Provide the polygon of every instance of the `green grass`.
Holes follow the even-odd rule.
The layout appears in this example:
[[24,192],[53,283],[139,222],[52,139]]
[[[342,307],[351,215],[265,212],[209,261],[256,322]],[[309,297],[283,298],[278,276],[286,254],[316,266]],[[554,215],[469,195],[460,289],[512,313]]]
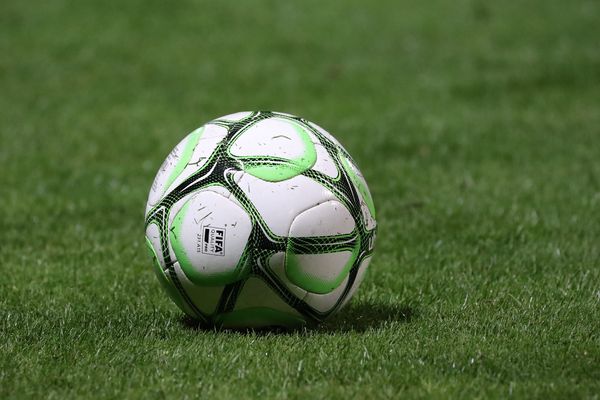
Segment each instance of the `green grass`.
[[[333,1],[162,2],[4,1],[0,5],[0,380],[0,398],[302,398],[598,398],[600,391],[600,174],[600,7],[597,1],[485,2],[481,0],[377,2]],[[216,116],[247,109],[272,109],[294,113],[320,123],[336,135],[359,163],[370,185],[378,209],[379,233],[376,254],[369,274],[350,308],[319,329],[286,334],[201,331],[187,324],[159,288],[143,244],[143,209],[152,178],[166,154],[186,133]]]

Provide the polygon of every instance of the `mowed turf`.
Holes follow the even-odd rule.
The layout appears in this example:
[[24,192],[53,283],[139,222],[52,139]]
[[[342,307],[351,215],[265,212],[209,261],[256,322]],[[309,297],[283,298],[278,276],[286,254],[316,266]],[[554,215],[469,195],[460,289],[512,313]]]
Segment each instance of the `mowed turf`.
[[[0,398],[328,398],[567,398],[599,398],[600,387],[600,5],[594,1],[453,2],[379,1],[312,1],[178,2],[148,1],[104,2],[3,0],[0,11]],[[320,328],[290,333],[217,332],[195,329],[160,290],[143,243],[143,212],[149,186],[164,157],[186,133],[218,115],[255,108],[299,114],[330,129],[353,155],[367,178],[378,210],[379,240],[369,275],[349,308]]]

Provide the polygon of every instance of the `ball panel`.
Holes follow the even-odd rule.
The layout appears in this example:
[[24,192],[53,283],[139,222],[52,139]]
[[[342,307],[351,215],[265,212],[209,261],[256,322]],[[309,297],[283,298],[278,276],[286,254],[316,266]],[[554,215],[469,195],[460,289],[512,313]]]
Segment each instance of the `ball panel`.
[[161,166],[151,187],[148,199],[148,205],[153,206],[162,198],[166,190],[182,171],[190,160],[193,150],[197,143],[201,135],[203,128],[199,128],[188,135],[179,143],[175,147],[169,154]]
[[335,144],[343,148],[343,147],[339,141],[332,135],[330,133],[320,126],[312,122],[308,121],[307,120],[308,125],[324,136],[330,141],[334,144]]
[[146,239],[149,245],[152,246],[152,252],[157,255],[157,261],[162,268],[165,268],[165,262],[163,256],[161,241],[160,236],[160,230],[158,226],[154,223],[147,225],[146,232]]
[[275,115],[280,116],[292,118],[298,118],[297,116],[292,114],[278,111],[273,111],[272,113]]
[[356,188],[360,198],[361,211],[365,225],[368,230],[372,230],[376,227],[376,223],[375,219],[376,217],[374,203],[365,179],[360,171],[353,161],[348,158],[344,155],[340,153],[340,157],[343,166]]
[[215,312],[223,290],[223,286],[200,286],[189,280],[186,274],[182,268],[180,262],[175,262],[173,265],[174,270],[186,294],[195,307],[202,312],[205,316],[209,316]]
[[175,215],[169,231],[170,242],[176,257],[187,277],[197,285],[206,286],[222,285],[233,282],[239,278],[243,268],[243,254],[251,229],[251,220],[244,210],[225,197],[210,190],[202,190],[192,195]]
[[239,206],[239,204],[233,197],[231,193],[228,189],[223,186],[215,184],[210,186],[205,187],[200,190],[202,192],[211,192],[217,194],[234,202],[235,204]]
[[308,292],[304,299],[307,304],[316,310],[322,313],[326,313],[331,311],[335,306],[338,302],[343,293],[348,281],[348,275],[334,290],[329,293],[324,294],[312,293]]
[[253,114],[253,112],[236,112],[238,113],[229,114],[218,118],[215,120],[222,121],[233,122],[237,122],[249,117],[249,116]]
[[238,182],[239,187],[253,204],[268,227],[277,236],[287,236],[292,222],[296,216],[305,210],[313,207],[322,202],[335,199],[334,195],[328,190],[310,178],[303,176],[298,176],[282,182],[269,182],[245,173]]
[[315,146],[306,127],[297,121],[275,117],[254,123],[238,134],[230,146],[229,151],[231,155],[241,160],[244,171],[261,179],[273,182],[277,182],[285,180],[300,174],[310,168],[315,164],[317,157]]
[[250,277],[244,284],[238,297],[233,311],[228,313],[221,314],[215,317],[218,324],[227,327],[254,327],[277,326],[296,326],[305,324],[305,321],[301,314],[286,303],[265,283],[260,278],[254,277]]
[[242,131],[235,139],[230,147],[230,152],[233,156],[240,157],[276,157],[291,160],[302,157],[312,142],[307,146],[307,134],[301,126],[295,122],[286,119],[270,118],[253,124],[248,128]]
[[[167,221],[167,226],[172,228],[174,220],[176,216],[182,208],[192,196],[200,191],[209,191],[214,192],[223,196],[229,199],[236,204],[241,207],[239,203],[231,194],[226,188],[219,184],[212,184],[214,185],[207,186],[195,192],[191,193],[172,204],[168,210]],[[168,240],[168,249],[171,259],[177,259],[170,240]],[[233,180],[237,182],[238,178]]]
[[261,279],[257,277],[249,277],[244,283],[236,302],[234,310],[239,310],[249,308],[262,307],[266,307],[281,311],[297,316],[302,316],[295,309],[290,306],[274,291]]
[[347,251],[319,254],[295,254],[292,248],[287,250],[285,261],[285,268],[286,274],[290,281],[296,285],[310,292],[322,294],[329,293],[336,289],[341,283],[347,275],[349,270],[352,266],[356,252]]
[[355,228],[355,223],[353,217],[345,206],[337,200],[330,200],[317,205],[299,214],[292,222],[289,232],[290,237],[332,236],[351,233]]
[[147,247],[153,260],[152,264],[154,272],[161,286],[169,298],[183,311],[190,316],[195,317],[195,314],[187,305],[173,284],[170,278],[165,272],[159,260],[163,257],[158,257],[153,245],[147,238],[146,240]]
[[342,308],[346,306],[362,283],[366,275],[367,270],[371,260],[371,257],[366,257],[361,263],[358,270],[357,275],[351,289],[346,297],[343,302],[340,308]]
[[339,172],[337,167],[330,155],[327,151],[323,145],[317,144],[315,147],[317,155],[316,161],[312,169],[316,171],[320,172],[328,176],[333,179],[337,179],[339,176]]
[[285,271],[285,252],[279,252],[272,255],[269,260],[269,268],[290,291],[299,299],[303,299],[307,293],[307,291],[297,286],[290,281]]
[[213,125],[206,125],[198,129],[201,135],[198,139],[192,150],[192,153],[185,163],[183,168],[173,181],[170,183],[165,191],[167,193],[179,185],[193,174],[200,170],[211,158],[217,147],[227,135],[227,131],[224,127]]

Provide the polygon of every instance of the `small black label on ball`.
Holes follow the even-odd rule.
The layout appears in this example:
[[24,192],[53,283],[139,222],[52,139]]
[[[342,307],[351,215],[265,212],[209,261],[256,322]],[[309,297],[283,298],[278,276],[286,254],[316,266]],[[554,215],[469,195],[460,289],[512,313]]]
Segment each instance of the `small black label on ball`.
[[201,247],[202,253],[210,255],[224,256],[225,236],[226,229],[210,226],[203,226],[203,235]]

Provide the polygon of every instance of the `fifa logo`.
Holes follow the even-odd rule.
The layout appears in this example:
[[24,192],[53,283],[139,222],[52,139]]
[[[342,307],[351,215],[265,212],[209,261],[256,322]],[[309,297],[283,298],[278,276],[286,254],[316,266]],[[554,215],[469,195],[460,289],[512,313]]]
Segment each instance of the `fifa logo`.
[[224,256],[225,234],[225,229],[221,228],[208,226],[203,226],[203,235],[201,249],[204,254],[220,256]]

